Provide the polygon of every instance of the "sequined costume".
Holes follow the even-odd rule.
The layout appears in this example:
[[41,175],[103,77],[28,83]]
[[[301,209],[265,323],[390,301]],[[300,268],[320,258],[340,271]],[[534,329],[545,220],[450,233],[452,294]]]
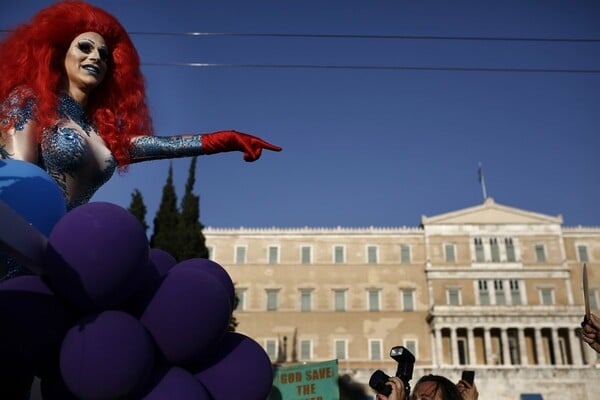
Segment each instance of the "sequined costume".
[[[39,147],[37,164],[51,175],[64,194],[68,210],[88,202],[94,193],[112,177],[117,165],[116,160],[98,133],[92,122],[87,119],[83,107],[66,94],[59,96],[58,111],[61,118],[55,125],[44,130]],[[159,159],[185,157],[203,154],[202,150],[201,135],[178,135],[169,137],[149,136],[139,136],[131,140],[130,155],[132,163]],[[31,120],[35,120],[34,97],[27,98],[24,107],[18,107],[21,101],[14,93],[2,106],[10,108],[9,115],[15,119],[15,136],[19,134]],[[10,150],[0,144],[0,158],[13,158]]]

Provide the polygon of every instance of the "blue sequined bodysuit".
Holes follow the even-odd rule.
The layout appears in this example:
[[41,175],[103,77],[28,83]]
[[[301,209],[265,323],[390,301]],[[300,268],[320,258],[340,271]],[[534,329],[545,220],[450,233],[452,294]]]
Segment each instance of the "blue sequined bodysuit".
[[[44,130],[38,150],[37,164],[51,175],[64,194],[68,210],[88,202],[94,193],[112,177],[117,165],[116,160],[97,131],[93,123],[86,117],[84,108],[69,96],[63,94],[59,97],[58,110],[60,118],[55,125]],[[201,143],[201,135],[176,135],[167,137],[153,136],[139,136],[132,139],[129,151],[132,163],[159,159],[185,157],[203,154]],[[13,93],[0,107],[8,108],[9,118],[13,119],[15,132],[12,134],[17,137],[29,121],[35,118],[35,103],[33,95],[27,91],[23,92],[29,97],[22,102],[23,90],[21,94]],[[0,139],[0,159],[15,158],[9,146],[4,146]],[[22,108],[18,104],[25,104]],[[2,127],[0,123],[0,136]]]

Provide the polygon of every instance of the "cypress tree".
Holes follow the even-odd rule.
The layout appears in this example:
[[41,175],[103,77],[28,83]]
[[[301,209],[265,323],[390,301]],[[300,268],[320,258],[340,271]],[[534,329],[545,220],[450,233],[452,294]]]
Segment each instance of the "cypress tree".
[[131,202],[128,209],[138,220],[141,224],[145,232],[148,230],[148,226],[145,220],[147,209],[144,203],[143,197],[141,193],[138,189],[135,189],[131,196]]
[[202,231],[203,227],[199,220],[199,196],[196,196],[193,192],[195,181],[195,173],[197,157],[193,157],[190,165],[188,177],[185,188],[185,192],[181,204],[181,211],[179,223],[180,241],[179,253],[176,258],[180,261],[192,258],[208,258],[208,250],[205,243],[205,238]]
[[154,220],[154,230],[150,240],[150,246],[153,248],[159,248],[169,253],[178,260],[180,238],[179,229],[179,213],[177,207],[177,198],[173,181],[173,177],[172,164],[170,164],[167,179],[163,189],[162,197],[160,205]]

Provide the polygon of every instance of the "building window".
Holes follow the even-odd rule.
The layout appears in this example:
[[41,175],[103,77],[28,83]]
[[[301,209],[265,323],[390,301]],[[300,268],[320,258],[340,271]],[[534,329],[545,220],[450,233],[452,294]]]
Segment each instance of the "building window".
[[457,338],[458,361],[459,365],[465,365],[469,364],[467,345],[466,340],[461,337]]
[[587,246],[585,245],[577,245],[577,250],[578,260],[581,262],[589,262],[588,251]]
[[301,246],[301,263],[304,264],[311,264],[312,262],[312,248],[309,246]]
[[300,291],[301,303],[301,311],[306,312],[311,311],[312,307],[312,289],[301,289]]
[[337,311],[345,311],[346,309],[346,289],[334,289],[334,310]]
[[506,300],[504,291],[503,282],[502,280],[494,280],[494,284],[495,300],[497,305],[504,305],[506,304]]
[[344,246],[343,246],[337,245],[339,246],[334,246],[334,261],[336,264],[340,264],[345,262]]
[[235,263],[238,264],[244,264],[246,263],[246,259],[247,247],[245,246],[236,246],[235,251]]
[[505,244],[507,261],[510,262],[516,262],[516,256],[515,249],[512,238],[505,238]]
[[417,352],[418,348],[418,343],[416,339],[407,339],[405,340],[404,341],[404,347],[408,350],[414,355],[416,359],[420,359]]
[[483,242],[481,238],[475,238],[474,241],[475,252],[475,256],[476,262],[484,262],[485,260]]
[[536,244],[535,247],[536,261],[539,262],[544,262],[546,261],[546,257],[545,248],[543,244]]
[[214,259],[214,246],[207,246],[208,256],[209,259]]
[[378,289],[370,289],[367,291],[368,303],[368,307],[369,311],[373,312],[380,311],[380,290]]
[[369,342],[369,359],[375,361],[383,360],[382,359],[382,340],[380,339],[370,339]]
[[300,360],[311,360],[312,358],[312,341],[310,340],[301,340],[300,343]]
[[445,261],[449,263],[453,263],[456,261],[455,250],[455,245],[453,244],[446,244],[445,247]]
[[461,304],[460,293],[460,289],[458,288],[449,288],[446,290],[447,294],[447,304],[450,305],[459,305]]
[[488,282],[485,280],[479,280],[478,283],[478,287],[479,299],[480,305],[490,305],[490,297],[488,287]]
[[412,289],[402,289],[402,310],[405,311],[414,311],[415,307],[414,306],[414,290]]
[[513,305],[521,305],[522,303],[521,293],[520,288],[519,281],[517,280],[510,280],[511,301]]
[[521,357],[519,348],[518,339],[514,330],[509,330],[507,333],[508,338],[508,342],[510,362],[513,365],[517,365],[521,364]]
[[346,360],[348,355],[347,354],[347,341],[343,339],[336,339],[334,342],[334,350],[335,352],[334,357],[339,360]]
[[540,291],[541,304],[544,305],[553,305],[554,303],[554,290],[551,288],[541,288]]
[[267,311],[277,311],[278,307],[278,297],[279,289],[268,289],[266,290],[267,300]]
[[278,264],[279,262],[279,247],[277,246],[269,246],[268,249],[268,263],[271,264]]
[[492,262],[500,262],[500,255],[499,246],[496,238],[491,238],[490,241],[491,258]]
[[402,244],[400,248],[401,254],[401,263],[404,264],[410,264],[411,262],[411,249],[409,245],[403,244]]
[[277,339],[268,339],[266,340],[265,341],[265,350],[268,356],[271,360],[276,360],[278,355],[277,349],[278,349],[277,343]]
[[246,289],[237,288],[236,290],[235,288],[235,310],[238,311],[243,311],[245,310],[246,298]]
[[375,264],[378,263],[378,250],[377,246],[376,246],[371,245],[367,246],[367,263],[371,264]]

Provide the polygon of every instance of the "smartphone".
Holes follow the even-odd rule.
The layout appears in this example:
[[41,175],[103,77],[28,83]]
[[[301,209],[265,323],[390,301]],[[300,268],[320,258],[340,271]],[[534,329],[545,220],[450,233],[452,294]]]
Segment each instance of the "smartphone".
[[465,370],[462,372],[461,379],[467,382],[471,385],[473,384],[474,380],[475,371],[471,370]]

